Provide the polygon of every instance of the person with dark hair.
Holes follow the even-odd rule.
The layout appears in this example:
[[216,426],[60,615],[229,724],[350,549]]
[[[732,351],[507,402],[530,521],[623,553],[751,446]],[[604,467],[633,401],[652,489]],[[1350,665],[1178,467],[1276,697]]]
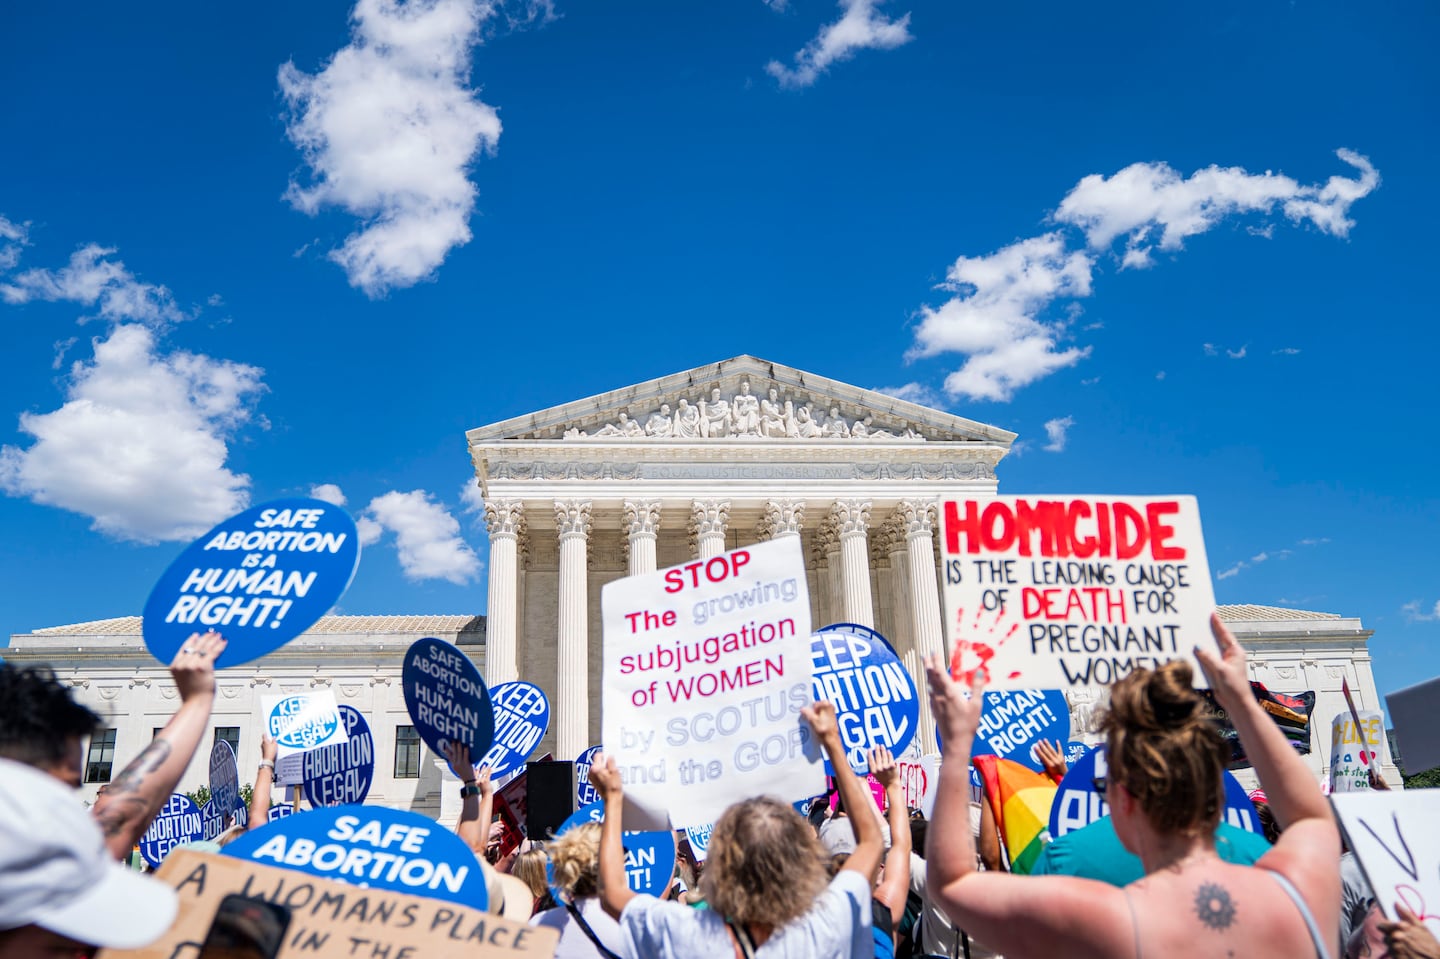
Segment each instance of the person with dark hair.
[[49,773],[72,787],[80,788],[83,762],[82,743],[101,723],[98,714],[73,699],[71,687],[59,681],[47,665],[25,668],[3,662],[0,666],[0,757],[23,763]]
[[1076,957],[1195,957],[1222,954],[1331,957],[1338,942],[1340,890],[1338,870],[1339,834],[1327,803],[1304,763],[1252,696],[1242,649],[1216,615],[1210,621],[1219,649],[1195,651],[1217,700],[1232,719],[1284,831],[1275,847],[1252,868],[1223,862],[1215,852],[1214,836],[1223,808],[1223,772],[1228,750],[1207,715],[1187,661],[1169,661],[1155,670],[1137,669],[1114,685],[1102,726],[1107,742],[1108,775],[1103,785],[1117,836],[1144,863],[1145,877],[1123,888],[1071,877],[1026,877],[977,871],[965,799],[967,766],[980,715],[985,678],[980,670],[967,696],[938,656],[927,661],[927,678],[944,752],[927,856],[936,900],[954,920],[1011,957],[1066,955]]

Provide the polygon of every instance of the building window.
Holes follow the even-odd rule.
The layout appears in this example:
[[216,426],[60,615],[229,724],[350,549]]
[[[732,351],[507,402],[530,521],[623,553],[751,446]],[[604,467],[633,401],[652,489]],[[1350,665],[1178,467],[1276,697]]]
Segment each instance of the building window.
[[414,726],[396,726],[396,740],[394,770],[394,779],[410,778],[420,778],[420,739]]
[[107,783],[111,781],[113,758],[117,731],[114,727],[96,731],[91,738],[87,757],[85,783]]
[[229,743],[233,752],[239,757],[240,728],[232,726],[214,727],[214,742],[217,743],[223,740]]

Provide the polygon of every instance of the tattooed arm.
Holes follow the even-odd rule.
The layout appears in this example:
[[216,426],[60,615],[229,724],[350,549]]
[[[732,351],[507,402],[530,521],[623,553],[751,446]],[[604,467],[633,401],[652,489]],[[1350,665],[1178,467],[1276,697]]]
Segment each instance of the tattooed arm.
[[114,780],[92,808],[92,813],[106,838],[107,847],[117,859],[128,854],[172,792],[188,766],[207,729],[215,695],[214,661],[226,646],[226,641],[212,630],[203,635],[192,635],[181,648],[170,668],[182,701],[179,709],[160,733]]

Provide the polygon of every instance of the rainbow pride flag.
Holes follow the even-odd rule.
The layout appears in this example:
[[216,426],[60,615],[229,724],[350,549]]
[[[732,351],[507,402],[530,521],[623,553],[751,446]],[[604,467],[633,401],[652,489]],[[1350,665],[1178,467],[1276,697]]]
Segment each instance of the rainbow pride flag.
[[1044,847],[1051,839],[1048,830],[1050,811],[1058,791],[1057,785],[1047,776],[1015,762],[992,755],[974,756],[972,762],[980,774],[986,794],[1014,873],[1029,874]]

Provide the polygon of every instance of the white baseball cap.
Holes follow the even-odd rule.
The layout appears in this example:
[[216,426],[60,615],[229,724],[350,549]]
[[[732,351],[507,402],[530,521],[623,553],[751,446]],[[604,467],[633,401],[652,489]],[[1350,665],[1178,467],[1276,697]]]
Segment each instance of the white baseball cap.
[[0,759],[0,931],[32,924],[90,945],[127,949],[149,945],[170,927],[178,910],[174,890],[115,861],[107,849],[99,828],[80,801],[77,793],[47,773],[15,761]]

